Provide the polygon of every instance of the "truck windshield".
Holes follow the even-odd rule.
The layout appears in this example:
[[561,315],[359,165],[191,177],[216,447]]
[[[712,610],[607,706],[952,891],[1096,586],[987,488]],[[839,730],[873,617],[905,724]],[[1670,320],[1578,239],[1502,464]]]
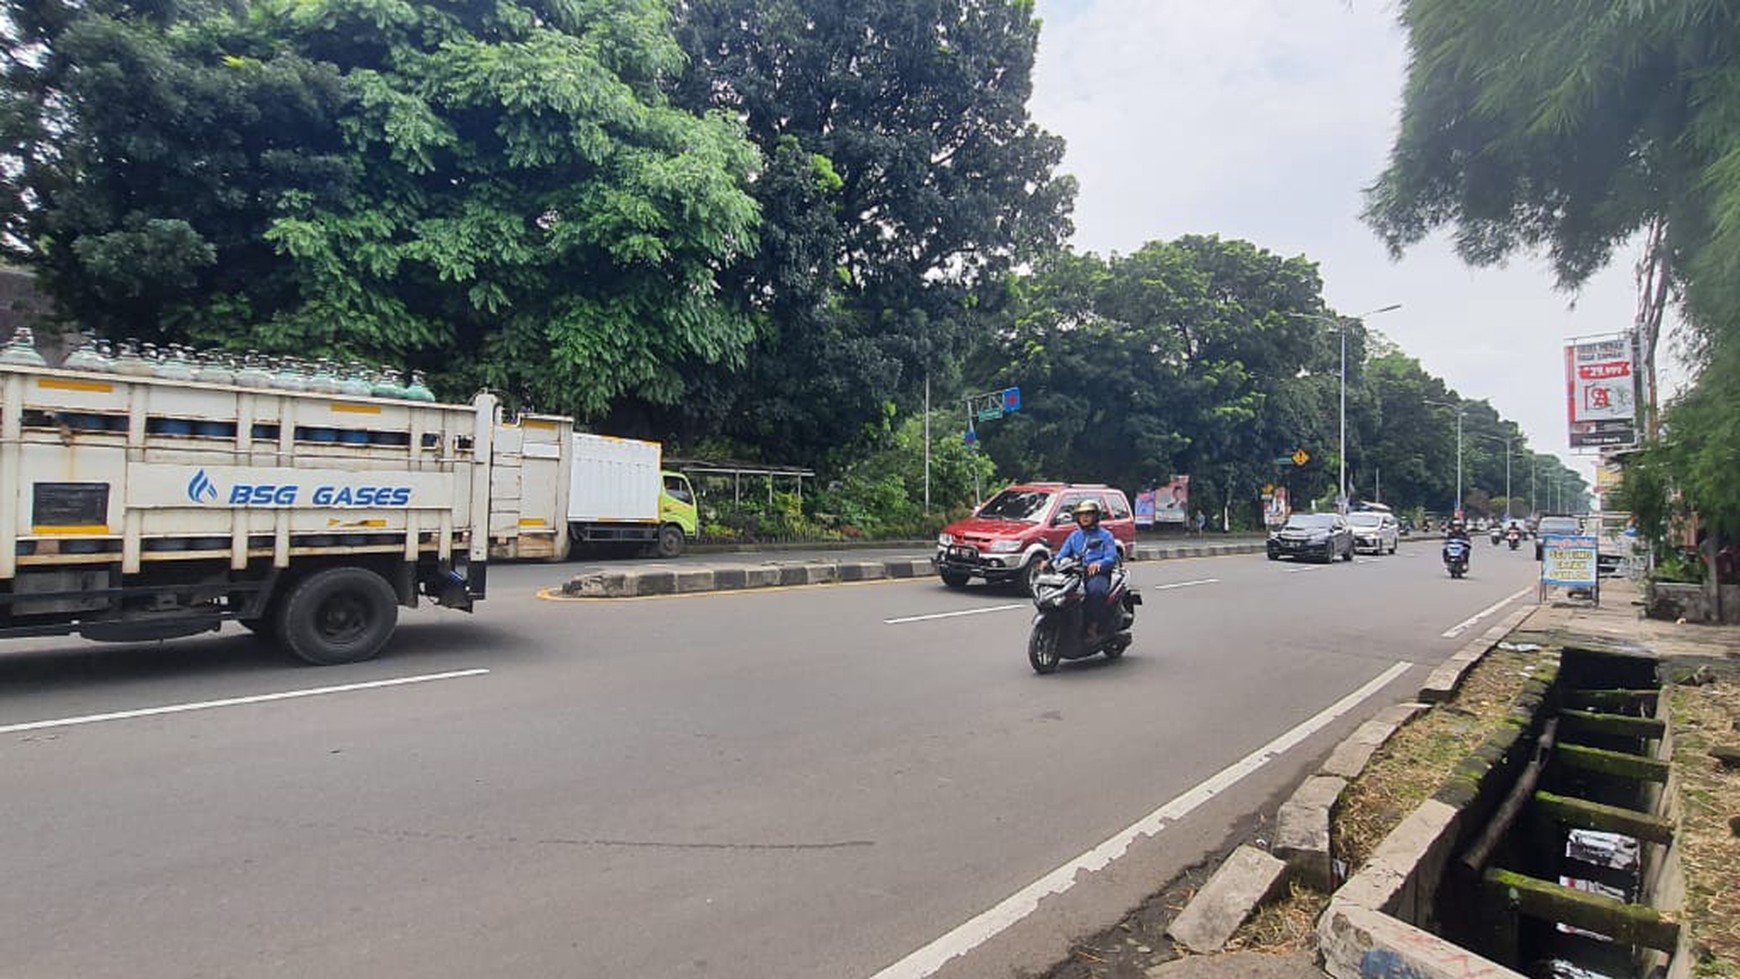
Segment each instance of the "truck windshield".
[[982,506],[976,515],[983,519],[1035,523],[1040,521],[1052,495],[1046,492],[1005,490]]

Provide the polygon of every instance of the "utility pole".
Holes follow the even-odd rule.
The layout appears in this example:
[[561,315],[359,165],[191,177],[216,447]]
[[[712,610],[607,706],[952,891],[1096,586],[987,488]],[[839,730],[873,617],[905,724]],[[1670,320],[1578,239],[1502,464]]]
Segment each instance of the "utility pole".
[[931,511],[931,397],[930,374],[927,368],[925,375],[924,390],[924,422],[923,427],[924,449],[924,512],[928,515]]

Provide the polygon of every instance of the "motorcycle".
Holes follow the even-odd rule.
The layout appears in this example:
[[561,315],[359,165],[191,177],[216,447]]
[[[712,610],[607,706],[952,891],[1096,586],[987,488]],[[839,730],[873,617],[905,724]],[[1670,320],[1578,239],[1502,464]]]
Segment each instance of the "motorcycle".
[[1503,532],[1499,527],[1495,526],[1489,530],[1490,543],[1495,546],[1500,544],[1503,538]]
[[1059,561],[1036,577],[1032,597],[1037,610],[1032,625],[1028,647],[1030,665],[1037,674],[1049,674],[1056,670],[1061,660],[1076,660],[1103,653],[1109,660],[1119,658],[1134,641],[1131,633],[1136,607],[1142,604],[1141,594],[1129,585],[1127,573],[1121,566],[1112,572],[1106,600],[1114,609],[1107,617],[1112,627],[1091,639],[1087,635],[1087,594],[1084,570],[1079,561]]
[[1514,528],[1509,530],[1506,536],[1509,549],[1513,551],[1518,549],[1520,545],[1522,537],[1520,530]]
[[1453,579],[1460,579],[1467,573],[1469,559],[1469,542],[1460,538],[1451,538],[1445,542],[1442,552],[1442,557],[1447,570]]

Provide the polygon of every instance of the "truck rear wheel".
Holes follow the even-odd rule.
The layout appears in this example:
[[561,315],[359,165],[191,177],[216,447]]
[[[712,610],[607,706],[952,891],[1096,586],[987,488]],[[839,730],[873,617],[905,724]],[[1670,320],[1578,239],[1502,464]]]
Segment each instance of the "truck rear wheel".
[[397,596],[391,585],[377,573],[361,567],[338,567],[316,572],[295,585],[279,607],[276,621],[278,638],[291,653],[314,665],[334,665],[364,661],[376,657],[395,629],[398,607]]
[[685,539],[681,528],[673,524],[667,524],[660,528],[656,548],[657,556],[663,558],[673,558],[681,555],[684,549]]

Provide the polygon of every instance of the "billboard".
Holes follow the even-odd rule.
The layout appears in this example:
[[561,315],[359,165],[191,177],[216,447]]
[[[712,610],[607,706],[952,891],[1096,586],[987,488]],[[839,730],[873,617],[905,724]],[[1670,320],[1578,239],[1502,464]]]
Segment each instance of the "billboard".
[[1605,500],[1606,495],[1619,489],[1623,484],[1623,471],[1619,465],[1611,462],[1604,462],[1596,467],[1593,492]]
[[1156,494],[1153,490],[1138,492],[1134,500],[1134,524],[1140,528],[1148,528],[1153,526],[1155,522]]
[[1569,431],[1569,443],[1572,448],[1632,445],[1636,440],[1635,374],[1630,338],[1624,336],[1570,343],[1566,347],[1566,371]]
[[1188,519],[1188,498],[1189,476],[1179,476],[1170,482],[1157,487],[1155,492],[1154,522],[1158,524],[1185,524]]
[[1285,524],[1290,514],[1290,510],[1287,491],[1284,486],[1275,486],[1271,493],[1265,495],[1265,504],[1264,511],[1265,523],[1272,528],[1277,528]]

